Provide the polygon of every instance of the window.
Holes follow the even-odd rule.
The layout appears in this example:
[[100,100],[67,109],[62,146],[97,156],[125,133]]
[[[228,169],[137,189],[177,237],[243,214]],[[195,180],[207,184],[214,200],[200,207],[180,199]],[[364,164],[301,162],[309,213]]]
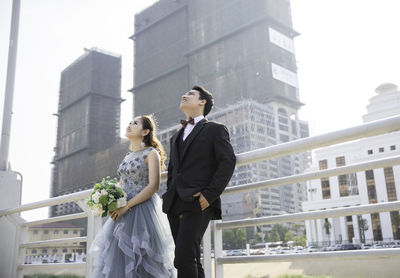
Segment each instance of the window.
[[368,155],[372,155],[373,154],[373,150],[371,149],[367,151]]
[[32,254],[36,254],[37,252],[37,250],[36,249],[32,249]]
[[393,167],[387,167],[385,168],[384,169],[384,173],[386,186],[388,198],[388,201],[397,201],[397,197],[394,179]]
[[345,166],[345,157],[343,156],[339,157],[337,157],[336,160],[336,165],[337,167],[344,166]]
[[[365,173],[367,184],[367,189],[368,193],[369,203],[377,203],[376,189],[373,170],[367,170]],[[379,216],[379,213],[378,214]],[[372,217],[372,214],[371,215]]]
[[395,145],[391,145],[393,146],[390,146],[390,149],[391,151],[396,150],[396,146]]
[[75,230],[74,229],[73,234],[78,234],[78,232],[79,231]]
[[43,248],[42,251],[43,254],[47,254],[48,251],[47,248]]
[[34,230],[33,233],[34,234],[38,234],[38,230]]
[[44,234],[48,234],[49,232],[49,230],[44,230]]
[[64,234],[68,234],[68,230],[64,230]]
[[58,230],[54,230],[54,234],[59,234],[59,231]]
[[57,249],[56,248],[52,250],[53,254],[56,254],[57,253]]
[[320,170],[323,170],[328,168],[328,165],[327,160],[320,160],[319,162],[319,166]]
[[379,150],[379,152],[384,152],[384,148],[382,147],[380,147]]

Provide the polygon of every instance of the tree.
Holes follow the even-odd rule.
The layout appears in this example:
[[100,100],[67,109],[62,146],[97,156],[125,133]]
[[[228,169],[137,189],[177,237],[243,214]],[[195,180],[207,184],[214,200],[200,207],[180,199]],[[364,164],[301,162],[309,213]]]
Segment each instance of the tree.
[[295,224],[292,225],[292,228],[295,233],[295,234],[298,238],[300,230],[301,226],[300,225],[295,223]]
[[293,239],[293,240],[295,243],[295,245],[305,246],[306,244],[306,237],[304,236],[295,236]]
[[273,230],[272,229],[269,235],[269,242],[276,242],[280,241],[280,236],[278,232],[279,231]]
[[269,233],[267,232],[265,232],[264,241],[267,242],[269,241]]
[[223,241],[224,249],[231,249],[235,244],[235,236],[233,231],[231,230],[223,230]]
[[285,235],[284,241],[286,242],[293,241],[293,235],[291,231],[288,231]]
[[330,231],[331,225],[328,219],[326,217],[325,220],[323,227],[324,226],[326,234],[329,235],[330,233]]
[[236,230],[236,241],[239,248],[244,248],[245,244],[247,240],[247,234],[245,229],[244,228],[240,228]]
[[365,243],[365,231],[369,229],[368,223],[367,219],[362,218],[361,214],[360,216],[359,214],[357,217],[359,229],[361,243]]
[[284,226],[279,224],[275,224],[272,229],[271,232],[276,231],[278,233],[280,241],[284,241],[285,237],[285,235],[288,231],[289,230],[288,228]]

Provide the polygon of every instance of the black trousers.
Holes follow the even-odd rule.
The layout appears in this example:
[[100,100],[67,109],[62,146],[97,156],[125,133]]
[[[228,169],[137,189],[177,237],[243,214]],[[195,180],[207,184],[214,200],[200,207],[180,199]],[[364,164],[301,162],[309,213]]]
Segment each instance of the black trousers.
[[201,210],[198,198],[195,198],[194,202],[190,203],[184,202],[178,198],[175,201],[174,206],[168,214],[168,218],[170,225],[171,231],[175,244],[175,256],[174,265],[178,271],[178,278],[203,278],[205,277],[203,268],[200,259],[200,246],[202,238],[213,215],[213,208],[210,207],[203,211]]

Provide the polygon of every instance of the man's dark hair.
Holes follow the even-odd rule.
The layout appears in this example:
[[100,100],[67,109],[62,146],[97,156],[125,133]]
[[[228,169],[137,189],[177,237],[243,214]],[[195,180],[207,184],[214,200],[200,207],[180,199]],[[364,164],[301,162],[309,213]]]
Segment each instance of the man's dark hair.
[[213,97],[211,93],[201,86],[197,85],[196,85],[192,87],[192,90],[196,90],[199,91],[200,96],[199,97],[200,100],[206,100],[206,105],[205,103],[203,114],[204,116],[208,115],[212,108],[214,103],[214,101]]

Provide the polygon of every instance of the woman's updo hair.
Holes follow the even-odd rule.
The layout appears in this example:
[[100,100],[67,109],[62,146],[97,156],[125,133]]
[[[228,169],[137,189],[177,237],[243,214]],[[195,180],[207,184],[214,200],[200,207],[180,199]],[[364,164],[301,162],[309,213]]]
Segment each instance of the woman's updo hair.
[[156,127],[155,122],[152,116],[150,115],[142,115],[138,117],[141,119],[143,130],[149,129],[149,133],[143,138],[143,142],[146,147],[151,147],[155,148],[158,152],[160,156],[160,162],[161,170],[163,171],[165,170],[165,166],[166,156],[164,149],[161,143],[156,136]]

